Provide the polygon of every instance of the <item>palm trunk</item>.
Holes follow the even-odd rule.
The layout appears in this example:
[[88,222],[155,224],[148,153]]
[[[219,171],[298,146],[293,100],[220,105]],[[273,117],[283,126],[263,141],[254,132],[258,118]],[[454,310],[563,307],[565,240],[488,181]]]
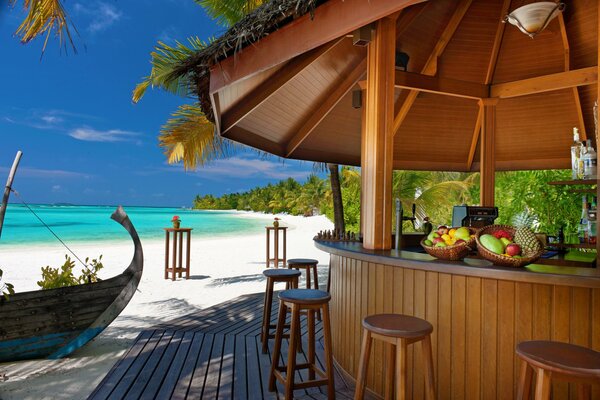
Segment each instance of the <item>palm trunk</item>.
[[339,168],[337,164],[327,164],[330,174],[330,182],[332,193],[333,202],[334,210],[334,223],[336,231],[345,231],[345,227],[343,205],[339,173]]

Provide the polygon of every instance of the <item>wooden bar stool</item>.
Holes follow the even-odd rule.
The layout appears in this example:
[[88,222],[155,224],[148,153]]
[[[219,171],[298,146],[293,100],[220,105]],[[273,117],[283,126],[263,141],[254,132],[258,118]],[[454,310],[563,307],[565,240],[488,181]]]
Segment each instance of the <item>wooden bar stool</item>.
[[263,353],[267,353],[268,347],[268,339],[276,337],[275,335],[270,333],[271,328],[275,328],[277,326],[270,323],[271,319],[272,301],[275,283],[280,282],[286,282],[286,289],[294,288],[298,288],[298,280],[302,272],[288,269],[268,269],[263,271],[263,275],[267,278],[266,288],[264,301],[263,318],[261,334],[262,348]]
[[[335,400],[335,395],[330,320],[328,303],[331,297],[328,292],[312,289],[292,289],[279,292],[280,307],[275,339],[275,344],[269,381],[269,390],[273,392],[276,388],[276,380],[281,381],[285,388],[285,400],[291,400],[295,389],[319,386],[327,384],[327,395],[329,400]],[[315,348],[316,344],[315,331],[315,314],[316,310],[322,310],[323,320],[323,333],[326,371],[324,371],[317,366]],[[307,311],[308,346],[307,363],[297,364],[296,359],[296,354],[301,336],[297,333],[301,331],[300,317],[301,311]],[[285,319],[288,308],[292,309],[291,323],[287,365],[279,365]],[[296,371],[300,369],[308,369],[308,380],[298,383],[294,382]],[[320,379],[315,379],[317,374]]]
[[373,339],[383,340],[389,344],[388,351],[385,393],[385,399],[394,399],[394,377],[396,382],[396,400],[404,400],[406,396],[406,378],[407,368],[406,361],[407,345],[421,341],[425,370],[426,398],[432,400],[436,398],[431,343],[430,335],[433,330],[433,326],[425,320],[411,316],[396,314],[376,314],[364,318],[362,324],[364,328],[358,374],[355,393],[355,400],[363,399],[371,346]]
[[[288,268],[293,269],[300,270],[300,268],[304,269],[306,273],[306,288],[311,289],[313,288],[319,290],[318,277],[317,269],[318,261],[319,260],[313,259],[295,258],[297,259],[288,259]],[[319,310],[317,313],[317,319],[321,322],[321,314]],[[313,276],[313,280],[311,280],[311,273]],[[312,286],[311,283],[315,283]]]
[[521,359],[521,372],[519,382],[517,398],[521,400],[530,399],[533,372],[536,372],[535,399],[540,400],[550,399],[551,385],[551,379],[558,379],[578,383],[578,399],[590,399],[591,384],[600,384],[600,352],[584,347],[567,343],[548,341],[527,341],[518,344],[515,351]]

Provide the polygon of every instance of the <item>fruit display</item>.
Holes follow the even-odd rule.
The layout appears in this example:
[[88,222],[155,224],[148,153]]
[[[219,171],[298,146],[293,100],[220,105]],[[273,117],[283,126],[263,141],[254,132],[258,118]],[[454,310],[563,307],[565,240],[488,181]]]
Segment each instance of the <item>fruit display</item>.
[[441,226],[436,229],[431,231],[426,238],[421,241],[421,244],[427,253],[437,258],[449,260],[458,260],[464,258],[471,250],[475,248],[475,230],[471,228],[465,227],[448,228],[447,226]]
[[521,227],[517,228],[510,226],[496,225],[493,225],[482,228],[477,235],[477,245],[481,256],[498,265],[519,267],[528,264],[536,260],[541,254],[543,249],[541,244],[533,232],[527,227]]

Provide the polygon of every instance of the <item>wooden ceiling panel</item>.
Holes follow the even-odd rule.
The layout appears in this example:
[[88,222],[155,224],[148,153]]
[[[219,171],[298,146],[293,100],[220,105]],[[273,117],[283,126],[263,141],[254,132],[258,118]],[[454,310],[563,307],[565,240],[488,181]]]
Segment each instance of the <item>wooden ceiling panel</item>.
[[426,93],[420,93],[394,140],[394,159],[401,161],[417,161],[430,160],[436,162],[442,161],[454,164],[460,163],[466,165],[469,150],[474,127],[478,112],[478,105],[476,101],[467,99],[456,98]]
[[597,65],[598,57],[597,44],[598,46],[598,20],[597,16],[598,10],[598,4],[597,0],[574,0],[567,3],[567,7],[564,13],[565,17],[570,49],[572,69],[575,69]]
[[595,132],[595,128],[596,130],[593,113],[594,102],[597,100],[598,93],[598,89],[597,85],[590,85],[578,88],[579,98],[580,96],[581,107],[585,124],[588,139],[592,139],[594,143],[594,147],[597,148],[596,143]]
[[439,76],[481,83],[484,83],[498,24],[501,23],[501,15],[502,1],[496,0],[480,0],[472,3],[469,9],[445,50],[439,62]]
[[[554,19],[545,30],[532,39],[518,30],[515,26],[508,24],[505,29],[501,47],[499,53],[494,76],[492,82],[497,83],[515,81],[560,72],[564,71],[564,50],[558,20]],[[510,10],[516,9],[514,0]]]
[[550,159],[570,158],[570,148],[572,141],[572,128],[579,125],[572,93],[570,89],[501,100],[497,107],[496,144],[496,161],[500,162],[513,160]]
[[448,22],[454,11],[456,0],[437,0],[435,1],[430,1],[426,4],[424,9],[412,22],[409,28],[405,30],[397,39],[396,47],[398,51],[406,52],[409,56],[408,71],[420,73],[440,35]]
[[220,112],[223,113],[230,109],[231,106],[240,99],[243,98],[254,89],[273,76],[276,72],[282,68],[282,66],[277,66],[267,70],[256,74],[246,79],[241,80],[231,85],[224,87],[219,93],[219,98]]

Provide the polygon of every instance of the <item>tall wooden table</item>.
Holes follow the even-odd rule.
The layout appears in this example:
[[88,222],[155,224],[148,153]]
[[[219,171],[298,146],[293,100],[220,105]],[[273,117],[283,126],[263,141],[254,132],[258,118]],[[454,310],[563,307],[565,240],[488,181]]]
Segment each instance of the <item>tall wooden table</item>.
[[[176,280],[176,274],[180,279],[185,270],[185,279],[189,279],[190,269],[190,258],[191,232],[193,228],[164,228],[166,233],[165,242],[165,279],[168,279],[169,273],[172,273],[172,281]],[[186,237],[185,268],[183,265],[183,251],[184,233]],[[170,239],[171,233],[173,233],[172,248],[172,255],[170,258]],[[170,260],[172,264],[168,264]]]
[[[266,226],[266,267],[270,268],[272,262],[275,268],[278,268],[281,262],[285,268],[286,262],[286,237],[287,227],[282,227]],[[280,246],[279,235],[281,231],[282,235],[282,249],[283,257],[279,259],[279,254]],[[270,249],[271,245],[271,237],[273,238],[273,256],[271,259],[271,253]],[[271,235],[271,231],[273,234]]]

